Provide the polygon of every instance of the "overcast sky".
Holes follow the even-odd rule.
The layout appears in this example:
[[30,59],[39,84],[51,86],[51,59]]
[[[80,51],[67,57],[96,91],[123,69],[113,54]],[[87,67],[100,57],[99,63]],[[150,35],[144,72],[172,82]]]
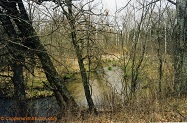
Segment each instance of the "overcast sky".
[[114,14],[117,8],[118,9],[119,9],[127,4],[128,0],[99,0],[95,0],[95,2],[100,2],[101,1],[103,6],[104,11],[105,10],[108,10],[110,14]]
[[[123,7],[130,1],[132,1],[129,3],[134,4],[135,4],[139,3],[135,0],[93,0],[96,2],[102,1],[103,7],[103,9],[107,9],[108,10],[112,13],[116,13],[115,12],[117,8],[117,10]],[[145,0],[147,4],[148,3],[152,1],[153,0]],[[163,5],[168,1],[166,0],[160,0],[163,2],[161,3],[165,3]],[[143,0],[138,0],[141,1],[143,2]],[[175,0],[174,0],[172,1],[177,1]],[[159,5],[159,2],[158,3]]]
[[[127,0],[102,0],[102,2],[104,6],[104,8],[111,10],[115,10],[117,6],[118,9],[124,6],[125,6],[125,5],[127,2]],[[96,1],[97,1],[98,0],[96,0]]]
[[[105,13],[106,9],[109,12],[107,18],[108,16],[109,21],[112,21],[113,23],[120,22],[125,16],[129,14],[128,12],[134,12],[133,8],[132,10],[133,3],[136,6],[140,6],[137,8],[141,7],[137,2],[133,2],[138,0],[135,0],[94,0],[94,2],[90,4],[92,5],[90,6],[95,6],[94,9],[95,11],[96,9],[96,13]],[[39,12],[40,10],[40,14],[39,13],[35,15],[36,17],[41,19],[42,17],[46,18],[47,17],[52,17],[52,16],[54,12],[53,7],[54,9],[57,5],[51,2],[45,2],[41,4],[43,5],[38,5],[37,9],[38,9]],[[83,5],[89,1],[92,1],[90,0],[77,0],[73,1],[74,4],[78,4],[77,5],[82,3],[82,5]],[[127,5],[128,1],[131,1],[131,7],[130,5],[122,11],[116,13],[115,14],[116,10],[121,10],[119,9]],[[139,15],[141,13],[141,9],[140,9],[134,13],[137,15]],[[149,2],[152,0],[145,0],[146,1]],[[163,2],[168,0],[162,0]],[[144,0],[140,0],[138,1],[144,1]],[[137,16],[136,16],[137,18],[139,17]],[[28,0],[24,0],[26,1]],[[38,16],[40,15],[40,17]]]

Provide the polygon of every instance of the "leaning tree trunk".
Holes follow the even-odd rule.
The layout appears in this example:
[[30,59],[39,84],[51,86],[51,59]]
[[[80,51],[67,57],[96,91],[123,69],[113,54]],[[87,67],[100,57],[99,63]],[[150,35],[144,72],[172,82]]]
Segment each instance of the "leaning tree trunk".
[[178,0],[176,3],[177,20],[176,33],[176,39],[174,45],[175,43],[174,50],[174,76],[175,74],[174,81],[174,90],[177,95],[183,94],[187,92],[187,17],[187,9],[186,11],[187,4],[187,0]]
[[[63,108],[64,110],[64,106],[68,106],[66,107],[73,106],[70,108],[76,109],[79,107],[78,106],[73,97],[72,97],[64,84],[64,82],[62,78],[60,77],[55,68],[45,48],[41,43],[34,29],[31,24],[31,22],[28,16],[24,6],[22,0],[13,0],[10,2],[6,2],[6,3],[2,5],[0,4],[8,13],[9,15],[7,16],[13,16],[13,19],[15,23],[11,23],[12,27],[12,28],[8,30],[10,31],[10,35],[12,33],[10,30],[16,30],[15,29],[15,25],[16,23],[16,28],[20,30],[18,31],[22,33],[19,35],[19,39],[22,39],[17,43],[21,46],[24,46],[21,48],[25,48],[26,51],[31,52],[35,51],[36,55],[38,56],[40,60],[45,73],[47,78],[54,93],[58,103],[62,110]],[[5,20],[5,22],[8,21],[10,21],[10,18],[9,20]],[[18,12],[16,16],[15,13],[15,12]],[[17,4],[12,4],[13,2]],[[66,104],[64,102],[65,100]]]
[[[41,62],[43,68],[47,78],[50,83],[51,88],[52,87],[58,102],[59,102],[61,108],[64,104],[63,101],[64,100],[66,102],[66,106],[68,107],[73,106],[70,108],[78,108],[78,106],[74,99],[70,94],[65,85],[63,84],[64,82],[57,72],[47,52],[45,48],[41,43],[33,27],[32,26],[30,21],[23,4],[21,0],[20,1],[18,4],[19,8],[21,11],[21,17],[23,21],[18,20],[16,23],[20,31],[22,32],[23,36],[24,37],[26,38],[25,43],[26,43],[25,45],[29,47],[34,50],[35,50],[36,54],[39,58]],[[28,41],[28,45],[27,43]],[[62,99],[63,97],[63,100]]]
[[[16,100],[18,109],[16,113],[17,113],[17,116],[25,116],[26,114],[27,107],[26,104],[26,97],[24,85],[23,70],[23,63],[24,59],[20,51],[21,50],[16,50],[21,48],[17,45],[12,43],[9,43],[9,45],[8,50],[11,55],[13,58],[13,60],[11,62],[11,66],[13,73],[12,81],[14,86],[14,96]],[[8,35],[10,39],[11,40],[16,43],[17,42],[18,42],[17,38],[17,34],[15,30],[12,28],[14,28],[11,22],[9,17],[5,15],[4,15],[2,11],[0,11],[0,21],[2,24],[4,29]]]
[[71,27],[71,37],[72,43],[76,52],[76,54],[78,61],[79,66],[82,79],[84,90],[87,102],[89,107],[89,111],[92,112],[97,115],[98,113],[94,104],[93,100],[91,96],[91,92],[89,86],[89,82],[86,71],[85,66],[83,61],[82,52],[80,47],[77,41],[77,36],[75,22],[76,21],[74,17],[73,18],[72,7],[72,0],[67,0],[66,3],[66,4],[68,8],[68,12],[66,12],[63,8],[64,14],[65,14],[67,19],[68,19],[70,27]]

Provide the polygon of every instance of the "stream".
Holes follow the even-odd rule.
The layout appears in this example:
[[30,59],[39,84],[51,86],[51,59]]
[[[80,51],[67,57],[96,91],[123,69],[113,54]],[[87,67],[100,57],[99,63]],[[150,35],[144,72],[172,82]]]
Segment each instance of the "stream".
[[[92,79],[90,79],[90,85],[92,93],[92,98],[95,104],[98,109],[101,109],[103,104],[104,104],[108,105],[104,102],[107,97],[107,99],[109,98],[112,91],[113,89],[116,93],[120,94],[123,88],[122,81],[123,72],[119,67],[113,66],[111,68],[107,67],[104,68],[104,73],[105,73],[103,77],[95,77]],[[55,99],[55,97],[51,96],[52,97],[47,97],[36,99],[28,100],[29,112],[31,116],[40,117],[52,117],[56,116],[59,110],[59,108]],[[81,106],[87,107],[87,102],[84,94],[84,90],[80,81],[81,80],[75,80],[77,81],[69,82],[67,86],[69,86],[71,94],[75,99],[77,103]],[[16,105],[15,107],[16,101],[12,99],[2,98],[0,98],[0,120],[2,116],[3,117],[11,117],[16,116]],[[14,121],[12,121],[3,121],[6,123],[10,123]],[[50,121],[46,121],[48,122],[50,123]],[[99,71],[98,74],[99,76]]]

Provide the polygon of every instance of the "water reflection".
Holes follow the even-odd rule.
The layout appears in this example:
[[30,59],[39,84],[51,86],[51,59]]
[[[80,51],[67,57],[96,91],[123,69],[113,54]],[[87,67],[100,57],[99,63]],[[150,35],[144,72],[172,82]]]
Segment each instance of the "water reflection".
[[[51,97],[53,96],[49,97],[41,98],[38,99],[28,100],[28,110],[29,114],[26,114],[26,116],[30,116],[39,118],[40,117],[46,117],[44,118],[51,117],[56,117],[59,111],[59,107],[56,102],[55,97]],[[17,112],[16,101],[14,99],[0,98],[0,117],[4,117],[4,120],[1,120],[0,118],[0,122],[7,123],[18,123],[18,119],[17,121],[12,121],[11,119],[7,120],[5,119],[8,118],[17,118],[14,116],[17,116]],[[55,121],[51,121],[45,120],[47,121],[42,121],[36,120],[38,121],[33,121],[33,123],[41,123],[45,122],[49,123],[53,123]]]
[[[110,67],[106,67],[102,70],[104,70],[104,74],[101,74],[101,72],[95,73],[94,72],[90,80],[90,89],[92,93],[92,98],[95,104],[99,106],[100,105],[102,104],[104,99],[103,94],[106,94],[113,90],[117,92],[115,93],[121,93],[122,89],[123,89],[122,82],[123,71],[118,67],[117,66],[114,66]],[[87,107],[87,102],[84,93],[83,86],[81,82],[81,79],[77,79],[77,80],[68,84],[68,87],[71,93],[75,98],[76,100],[79,104]]]
[[[104,102],[105,95],[103,94],[110,94],[111,91],[114,90],[119,94],[122,90],[122,79],[123,73],[121,69],[118,67],[114,66],[112,67],[106,67],[102,70],[104,70],[104,74],[100,74],[99,72],[92,75],[90,81],[90,88],[92,93],[92,97],[95,104],[98,109],[101,105],[106,102]],[[59,108],[56,101],[54,97],[46,97],[44,98],[29,100],[28,102],[31,117],[32,116],[43,116],[48,117],[57,115]],[[79,105],[87,107],[87,102],[84,93],[84,91],[83,86],[80,78],[76,80],[68,83],[67,86],[71,93],[75,98]],[[16,104],[15,100],[11,99],[7,99],[1,98],[0,101],[0,116],[16,116]]]

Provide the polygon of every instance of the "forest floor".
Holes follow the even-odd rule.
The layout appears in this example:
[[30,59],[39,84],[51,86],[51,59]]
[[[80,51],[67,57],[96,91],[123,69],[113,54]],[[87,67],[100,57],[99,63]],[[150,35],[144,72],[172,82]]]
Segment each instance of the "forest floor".
[[187,98],[185,97],[182,97],[178,98],[165,98],[160,100],[154,99],[149,100],[151,99],[145,100],[147,99],[142,99],[138,101],[133,101],[125,105],[118,107],[117,105],[113,111],[100,111],[98,116],[84,114],[84,117],[74,118],[66,116],[66,118],[62,118],[62,119],[61,123],[67,122],[68,123],[136,123],[155,122],[187,122]]

